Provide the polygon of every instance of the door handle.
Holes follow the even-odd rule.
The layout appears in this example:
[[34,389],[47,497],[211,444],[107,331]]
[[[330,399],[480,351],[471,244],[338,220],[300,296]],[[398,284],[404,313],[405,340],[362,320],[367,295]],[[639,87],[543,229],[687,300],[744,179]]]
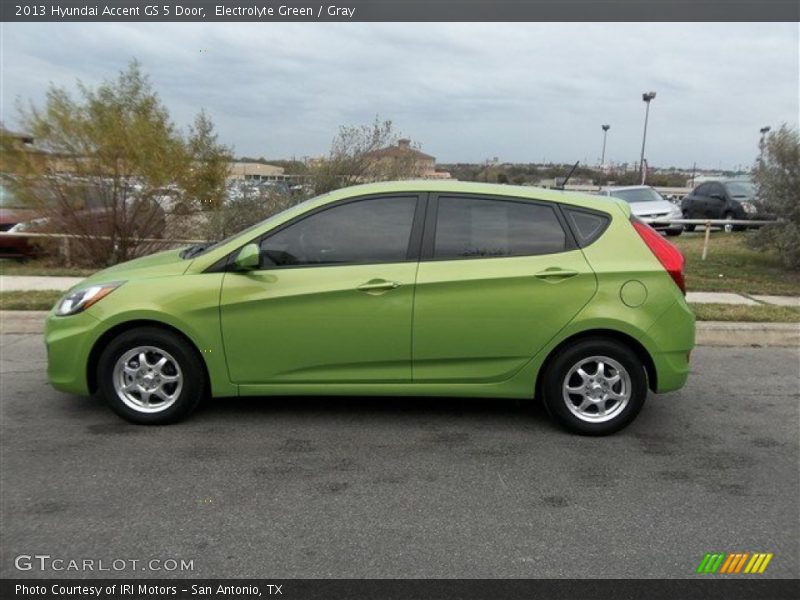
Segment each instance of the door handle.
[[371,280],[357,287],[357,290],[365,292],[388,291],[400,287],[401,283],[394,281],[389,281],[381,279],[377,279],[375,280]]
[[556,283],[578,275],[578,271],[561,269],[556,267],[554,267],[535,274],[535,277],[552,283]]

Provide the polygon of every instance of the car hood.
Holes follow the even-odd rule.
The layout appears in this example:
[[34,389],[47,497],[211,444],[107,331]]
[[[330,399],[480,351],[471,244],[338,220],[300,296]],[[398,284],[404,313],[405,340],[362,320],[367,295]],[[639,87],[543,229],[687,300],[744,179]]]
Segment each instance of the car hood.
[[632,213],[637,216],[663,215],[679,208],[665,199],[664,201],[653,201],[633,203],[630,204]]
[[184,273],[193,261],[180,258],[181,249],[171,249],[118,264],[98,272],[81,282],[78,286],[83,286],[87,284],[104,283],[115,281],[123,281],[133,279],[143,279],[179,275]]

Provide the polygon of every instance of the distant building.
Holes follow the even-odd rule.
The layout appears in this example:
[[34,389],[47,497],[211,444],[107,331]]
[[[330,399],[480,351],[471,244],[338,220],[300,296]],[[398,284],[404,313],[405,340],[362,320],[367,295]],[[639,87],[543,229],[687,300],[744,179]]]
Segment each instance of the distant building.
[[283,168],[278,166],[254,162],[232,162],[228,176],[229,180],[240,182],[241,181],[284,181],[289,178],[285,173]]
[[412,177],[431,179],[449,179],[451,175],[447,172],[436,172],[436,158],[411,146],[411,139],[403,138],[398,140],[396,145],[373,151],[370,156],[382,164],[382,171],[411,172]]

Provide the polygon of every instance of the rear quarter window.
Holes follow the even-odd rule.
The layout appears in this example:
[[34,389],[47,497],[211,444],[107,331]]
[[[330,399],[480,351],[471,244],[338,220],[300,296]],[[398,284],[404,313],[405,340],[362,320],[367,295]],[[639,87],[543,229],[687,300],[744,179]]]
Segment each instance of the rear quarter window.
[[610,216],[605,213],[586,209],[570,208],[565,208],[564,211],[568,222],[574,233],[577,242],[580,247],[585,247],[597,240],[604,233],[610,222]]

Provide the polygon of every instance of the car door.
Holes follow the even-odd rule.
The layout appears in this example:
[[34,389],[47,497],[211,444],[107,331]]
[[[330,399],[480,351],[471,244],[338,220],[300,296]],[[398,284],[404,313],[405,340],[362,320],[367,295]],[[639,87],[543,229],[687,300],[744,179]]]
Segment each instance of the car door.
[[355,199],[327,206],[292,221],[260,239],[261,267],[255,271],[226,273],[222,285],[220,309],[225,351],[231,380],[238,384],[309,383],[409,382],[411,378],[411,321],[413,296],[425,199],[416,193]]
[[722,184],[714,182],[708,184],[707,188],[708,192],[706,193],[704,216],[713,219],[718,219],[722,218],[726,207],[726,194]]
[[706,184],[702,184],[696,188],[685,198],[683,203],[684,213],[687,217],[692,219],[701,218],[704,216],[705,206],[705,201],[704,192],[708,189]]
[[508,378],[534,356],[586,304],[596,291],[596,278],[581,250],[575,246],[556,205],[508,198],[444,194],[431,197],[415,293],[413,335],[413,382],[492,382]]

